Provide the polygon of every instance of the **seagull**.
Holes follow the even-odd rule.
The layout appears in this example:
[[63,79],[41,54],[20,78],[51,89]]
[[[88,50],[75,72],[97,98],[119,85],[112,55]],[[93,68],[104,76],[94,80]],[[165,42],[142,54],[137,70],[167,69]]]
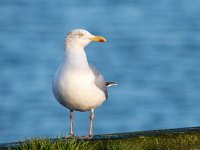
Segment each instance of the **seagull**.
[[95,36],[83,29],[75,29],[68,33],[65,39],[65,45],[64,58],[61,64],[55,74],[53,80],[52,84],[52,88],[53,94],[56,100],[63,106],[69,109],[70,113],[70,136],[74,136],[74,132],[73,128],[74,124],[74,111],[79,111],[83,112],[88,111],[92,111],[89,117],[90,123],[89,138],[93,138],[93,130],[94,110],[98,107],[102,105],[104,101],[108,98],[108,94],[107,87],[114,86],[118,84],[114,82],[105,82],[103,75],[99,73],[95,66],[88,63],[87,57],[84,49],[89,43],[94,42],[106,42],[105,38],[101,36]]

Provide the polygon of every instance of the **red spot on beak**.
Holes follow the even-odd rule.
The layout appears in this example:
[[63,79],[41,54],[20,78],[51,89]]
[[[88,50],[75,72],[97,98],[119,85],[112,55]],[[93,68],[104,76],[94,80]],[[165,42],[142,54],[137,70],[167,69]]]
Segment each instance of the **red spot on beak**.
[[101,39],[100,38],[99,42],[105,42],[105,40]]

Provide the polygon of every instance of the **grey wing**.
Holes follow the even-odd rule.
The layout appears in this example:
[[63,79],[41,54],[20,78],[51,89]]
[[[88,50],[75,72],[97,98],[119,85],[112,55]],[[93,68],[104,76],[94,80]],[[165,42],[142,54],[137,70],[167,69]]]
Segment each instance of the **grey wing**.
[[97,87],[105,93],[106,100],[108,97],[108,93],[105,81],[104,80],[103,75],[100,74],[96,68],[96,67],[90,64],[91,65],[89,65],[95,77],[95,83]]

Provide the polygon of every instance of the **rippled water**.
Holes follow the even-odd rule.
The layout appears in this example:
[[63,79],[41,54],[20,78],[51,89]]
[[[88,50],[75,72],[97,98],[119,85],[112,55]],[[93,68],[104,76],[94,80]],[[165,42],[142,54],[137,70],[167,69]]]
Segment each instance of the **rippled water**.
[[[100,1],[96,0],[92,2],[86,1],[81,2],[60,0],[61,1],[37,0],[32,1],[20,0],[16,1],[4,0],[0,2],[0,102],[0,142],[5,142],[22,140],[26,137],[30,138],[38,136],[49,137],[55,137],[59,135],[68,133],[69,123],[68,110],[58,104],[54,99],[51,92],[51,81],[54,73],[62,59],[64,38],[67,32],[75,28],[84,28],[97,35],[101,35],[107,37],[107,43],[94,43],[88,46],[86,51],[90,62],[96,65],[108,81],[116,81],[120,85],[109,89],[110,96],[109,100],[95,112],[96,118],[94,128],[95,134],[166,128],[170,128],[200,125],[200,16],[200,1],[175,0],[151,1],[140,0],[126,1],[114,0],[108,1],[104,0]],[[89,128],[88,112],[85,113],[75,112],[75,133],[79,135],[87,135]]]

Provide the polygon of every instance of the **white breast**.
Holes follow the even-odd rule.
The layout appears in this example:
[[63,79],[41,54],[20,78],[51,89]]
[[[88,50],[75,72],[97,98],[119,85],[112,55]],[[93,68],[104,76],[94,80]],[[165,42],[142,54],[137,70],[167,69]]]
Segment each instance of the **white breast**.
[[85,111],[90,110],[93,108],[99,107],[105,100],[106,98],[104,92],[102,91],[95,85],[94,80],[94,76],[92,72],[89,68],[86,70],[74,70],[69,67],[68,68],[63,66],[61,66],[58,70],[53,80],[53,91],[54,95],[58,102],[62,104],[64,106],[74,110]]

